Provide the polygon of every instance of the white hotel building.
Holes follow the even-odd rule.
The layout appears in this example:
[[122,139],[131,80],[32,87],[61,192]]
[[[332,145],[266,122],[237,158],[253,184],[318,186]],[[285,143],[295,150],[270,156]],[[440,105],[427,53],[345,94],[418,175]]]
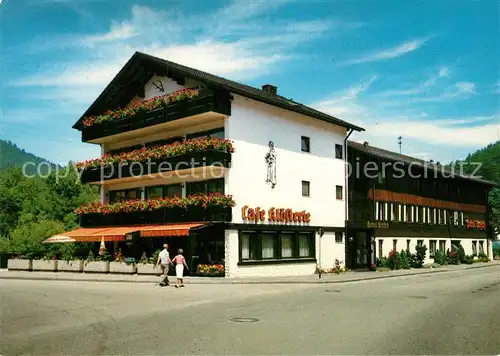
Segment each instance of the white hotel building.
[[[144,248],[149,253],[166,241],[174,254],[178,248],[183,248],[189,261],[195,263],[198,245],[210,246],[213,262],[224,262],[226,277],[302,275],[313,274],[318,266],[331,269],[337,259],[343,262],[345,258],[346,196],[346,143],[350,133],[364,129],[280,96],[274,86],[266,85],[258,89],[138,52],[132,57],[74,126],[82,132],[82,141],[101,145],[102,156],[192,139],[209,136],[232,141],[234,152],[212,157],[210,152],[203,153],[206,166],[195,163],[188,168],[175,169],[167,174],[155,172],[135,176],[111,174],[102,176],[98,167],[82,173],[82,182],[101,185],[101,202],[105,204],[134,199],[144,200],[179,195],[220,193],[231,196],[235,203],[229,214],[207,216],[164,214],[153,217],[144,212],[140,218],[121,215],[121,219],[101,219],[95,214],[82,218],[82,231],[88,231],[88,237],[80,240],[91,240],[92,231],[97,227],[110,229],[108,241],[115,241],[115,247],[131,239],[128,250],[137,256]],[[174,94],[185,88],[198,90],[196,96],[140,115],[94,123],[88,127],[83,124],[86,118],[100,116],[106,112],[158,96]],[[178,162],[187,156],[164,159]],[[280,209],[284,209],[281,215],[289,217],[279,222]]]

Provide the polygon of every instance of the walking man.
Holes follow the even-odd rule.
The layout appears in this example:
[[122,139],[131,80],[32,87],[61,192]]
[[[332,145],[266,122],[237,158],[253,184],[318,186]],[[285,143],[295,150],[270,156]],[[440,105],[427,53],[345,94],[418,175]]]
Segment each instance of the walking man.
[[170,264],[172,263],[169,255],[168,248],[168,244],[163,245],[164,249],[158,254],[158,259],[155,266],[156,268],[159,264],[161,266],[162,274],[161,280],[159,285],[162,286],[168,286],[169,284],[168,276],[169,268]]

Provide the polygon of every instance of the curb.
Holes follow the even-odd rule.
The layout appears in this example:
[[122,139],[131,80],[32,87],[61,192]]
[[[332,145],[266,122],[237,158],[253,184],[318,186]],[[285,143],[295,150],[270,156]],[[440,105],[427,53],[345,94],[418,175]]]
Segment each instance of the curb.
[[[404,274],[386,274],[383,272],[378,272],[381,274],[375,276],[354,278],[346,280],[324,280],[318,279],[312,280],[247,280],[243,279],[239,280],[223,279],[218,280],[196,281],[190,281],[189,278],[186,278],[185,284],[336,284],[356,282],[383,279],[415,276],[427,274],[454,272],[469,270],[492,267],[500,267],[500,264],[491,264],[482,266],[468,267],[456,270],[450,269],[426,269],[420,272]],[[78,279],[65,277],[59,278],[55,278],[47,276],[10,276],[0,274],[0,279],[21,280],[33,280],[56,281],[87,282],[129,283],[156,284],[158,281],[148,280],[114,279],[109,280],[91,277]]]

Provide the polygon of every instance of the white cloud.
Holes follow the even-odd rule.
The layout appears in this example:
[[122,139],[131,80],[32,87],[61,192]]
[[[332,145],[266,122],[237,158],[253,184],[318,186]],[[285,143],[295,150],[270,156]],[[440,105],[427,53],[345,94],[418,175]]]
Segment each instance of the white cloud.
[[[356,140],[367,141],[372,145],[398,152],[397,137],[402,136],[404,149],[403,153],[416,152],[434,152],[433,160],[440,160],[444,162],[463,158],[470,152],[486,145],[499,139],[500,125],[500,112],[492,115],[460,117],[444,117],[431,115],[425,110],[425,103],[414,106],[414,102],[408,101],[395,111],[385,102],[378,100],[376,96],[368,95],[362,97],[358,94],[362,92],[369,92],[370,86],[362,83],[311,104],[314,108],[353,123],[366,129],[363,133],[355,133],[351,139]],[[458,82],[433,99],[437,102],[469,95],[475,92],[475,84],[468,82]]]
[[[71,87],[89,87],[92,93],[102,89],[116,74],[135,51],[140,51],[202,70],[239,80],[254,78],[272,70],[274,64],[292,59],[291,50],[322,35],[333,26],[338,30],[349,27],[347,22],[325,21],[315,21],[276,23],[268,23],[256,17],[278,9],[290,1],[262,2],[241,0],[208,14],[199,14],[187,17],[173,11],[156,11],[148,6],[132,5],[130,19],[120,22],[113,22],[108,32],[96,34],[87,34],[68,42],[86,45],[79,49],[88,55],[80,58],[92,58],[70,63],[64,63],[18,80],[11,84],[19,86],[36,86],[60,88],[60,97],[67,97],[66,90]],[[241,30],[247,31],[250,36],[235,38],[224,37]]]
[[424,93],[436,84],[439,79],[444,78],[448,76],[450,72],[448,67],[442,67],[438,72],[438,73],[432,76],[423,82],[414,87],[409,88],[405,89],[394,90],[390,90],[378,93],[375,95],[382,97],[397,96],[401,96],[414,95]]
[[416,39],[409,41],[403,43],[395,47],[377,51],[367,54],[355,59],[349,60],[343,63],[346,65],[373,62],[391,59],[400,57],[406,54],[414,51],[418,49],[424,45],[429,39],[429,36],[424,38]]
[[129,39],[137,34],[135,28],[132,24],[126,23],[119,24],[113,23],[109,32],[99,35],[92,35],[82,38],[80,42],[91,47],[95,45],[96,43],[112,41]]

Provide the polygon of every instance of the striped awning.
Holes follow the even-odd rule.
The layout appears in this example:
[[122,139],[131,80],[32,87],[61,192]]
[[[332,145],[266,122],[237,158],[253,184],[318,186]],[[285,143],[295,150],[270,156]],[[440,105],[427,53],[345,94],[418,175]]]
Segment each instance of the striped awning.
[[189,236],[191,230],[195,230],[210,225],[207,223],[180,223],[178,224],[156,225],[147,226],[141,229],[140,232],[140,237],[153,237],[176,236]]
[[135,233],[140,233],[141,238],[142,237],[189,236],[191,230],[201,228],[209,225],[209,223],[181,223],[177,224],[157,225],[144,225],[122,226],[112,227],[90,228],[81,228],[53,236],[42,242],[45,243],[57,243],[80,242],[99,242],[102,240],[107,241],[126,241],[126,236]]

